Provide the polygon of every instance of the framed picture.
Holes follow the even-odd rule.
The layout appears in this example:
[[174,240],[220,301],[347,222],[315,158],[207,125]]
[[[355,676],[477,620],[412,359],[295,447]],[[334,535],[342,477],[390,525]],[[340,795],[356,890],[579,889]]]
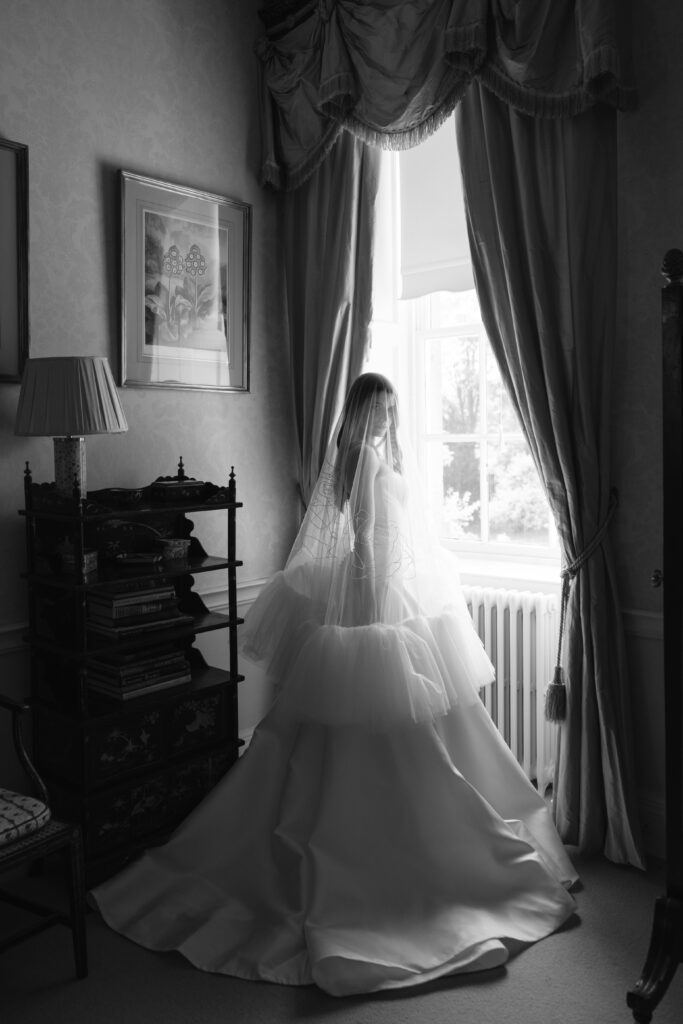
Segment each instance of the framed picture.
[[29,235],[28,230],[28,146],[0,138],[0,266],[2,270],[0,277],[0,382],[19,383],[29,349],[28,260]]
[[239,201],[122,171],[122,335],[120,379],[121,386],[249,391],[249,319],[251,207]]

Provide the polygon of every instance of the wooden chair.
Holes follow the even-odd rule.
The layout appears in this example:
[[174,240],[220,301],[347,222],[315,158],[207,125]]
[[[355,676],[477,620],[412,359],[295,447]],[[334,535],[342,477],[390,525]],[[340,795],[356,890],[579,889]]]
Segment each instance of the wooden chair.
[[20,704],[0,694],[0,707],[11,713],[14,744],[19,761],[40,794],[40,799],[0,788],[0,875],[31,866],[58,851],[69,852],[69,913],[60,912],[39,902],[19,897],[4,889],[0,889],[0,902],[4,902],[25,910],[40,918],[0,939],[0,953],[7,949],[55,924],[65,924],[72,932],[77,978],[84,978],[88,973],[85,919],[86,907],[82,841],[80,828],[76,825],[56,821],[51,814],[47,790],[28,754],[22,730],[22,721],[29,708],[27,703]]

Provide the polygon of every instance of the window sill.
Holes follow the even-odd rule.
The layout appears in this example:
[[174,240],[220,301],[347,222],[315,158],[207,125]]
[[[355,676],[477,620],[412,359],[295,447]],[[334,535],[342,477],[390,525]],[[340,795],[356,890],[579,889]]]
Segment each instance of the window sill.
[[489,554],[454,551],[460,570],[461,581],[464,585],[522,590],[560,595],[561,585],[559,555],[556,563],[549,559],[532,559],[512,556],[502,557]]

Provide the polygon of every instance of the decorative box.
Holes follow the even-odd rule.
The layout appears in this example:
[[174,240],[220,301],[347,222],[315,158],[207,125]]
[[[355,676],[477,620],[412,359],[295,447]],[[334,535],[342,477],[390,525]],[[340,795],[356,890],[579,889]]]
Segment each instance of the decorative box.
[[190,547],[190,540],[182,538],[160,538],[156,543],[162,553],[164,560],[169,561],[186,561]]
[[153,500],[163,502],[176,502],[201,500],[205,487],[205,482],[191,479],[178,480],[174,479],[160,479],[152,483],[150,487],[150,493]]

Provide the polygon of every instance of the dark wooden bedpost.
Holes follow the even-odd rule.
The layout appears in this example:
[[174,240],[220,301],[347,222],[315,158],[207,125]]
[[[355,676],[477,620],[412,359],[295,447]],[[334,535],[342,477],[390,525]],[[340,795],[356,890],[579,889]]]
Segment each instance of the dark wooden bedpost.
[[667,280],[662,290],[662,395],[663,417],[663,568],[653,574],[653,585],[663,585],[664,627],[666,877],[666,894],[656,900],[650,945],[641,977],[627,995],[627,1002],[638,1024],[649,1024],[655,1008],[665,993],[683,957],[683,252],[676,249],[666,253],[661,271]]

